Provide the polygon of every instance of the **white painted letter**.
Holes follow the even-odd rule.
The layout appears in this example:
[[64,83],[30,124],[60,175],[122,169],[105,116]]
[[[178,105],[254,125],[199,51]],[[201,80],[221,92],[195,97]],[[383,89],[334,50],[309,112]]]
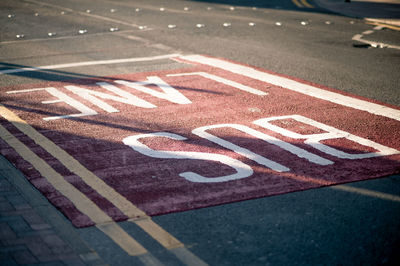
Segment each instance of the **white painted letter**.
[[40,91],[46,91],[50,94],[57,98],[57,100],[54,100],[42,101],[43,104],[52,104],[57,103],[64,102],[69,105],[80,111],[80,113],[67,115],[48,117],[43,118],[44,121],[66,118],[78,117],[91,115],[95,115],[98,113],[97,112],[76,100],[70,97],[64,93],[53,87],[47,87],[45,88],[39,88],[20,90],[11,91],[7,91],[8,94],[26,93]]
[[221,128],[228,127],[233,128],[258,138],[271,144],[275,145],[292,153],[301,158],[304,158],[311,162],[321,165],[326,165],[333,164],[333,162],[311,153],[305,150],[266,134],[245,126],[237,124],[221,124],[219,125],[205,126],[193,130],[192,133],[233,151],[243,156],[269,168],[275,171],[282,172],[286,172],[291,170],[287,167],[282,165],[257,154],[247,149],[243,148],[228,141],[222,139],[211,134],[206,132],[206,130],[217,128]]
[[65,86],[65,88],[96,105],[107,112],[120,112],[116,109],[103,101],[93,96],[96,96],[100,98],[107,99],[127,104],[139,107],[146,108],[155,108],[156,106],[125,91],[105,82],[100,82],[96,84],[120,96],[117,96],[108,94],[75,86]]
[[[123,85],[151,95],[158,98],[167,100],[174,103],[181,104],[188,104],[193,103],[181,93],[177,90],[165,82],[160,78],[155,76],[147,77],[147,81],[141,82],[133,82],[121,80],[114,81],[117,83]],[[157,86],[164,92],[162,92],[152,89],[145,87],[145,85],[151,85],[153,84]]]
[[[254,121],[253,123],[265,128],[272,130],[287,137],[295,139],[306,139],[305,143],[327,154],[344,159],[359,159],[383,156],[391,155],[400,153],[398,150],[390,148],[367,139],[356,136],[344,131],[339,130],[335,128],[318,122],[300,115],[288,115],[290,116],[285,116],[266,118]],[[344,152],[319,142],[323,140],[336,139],[343,138],[348,139],[364,146],[371,147],[379,152],[362,153],[358,154],[352,154]],[[296,133],[292,131],[274,125],[268,122],[276,120],[281,120],[283,119],[293,119],[326,131],[328,133],[322,133],[305,135]]]
[[160,151],[154,150],[143,144],[138,140],[142,138],[157,137],[164,137],[176,140],[186,140],[186,138],[176,134],[165,132],[156,132],[158,133],[143,134],[131,136],[123,139],[123,143],[129,146],[133,149],[149,157],[167,159],[182,159],[205,160],[220,162],[229,166],[236,170],[235,174],[220,177],[208,178],[192,172],[188,172],[180,173],[179,176],[183,177],[188,181],[200,183],[213,183],[230,181],[245,178],[251,176],[253,172],[252,168],[240,161],[224,155],[212,153],[193,152],[175,151]]
[[198,75],[203,77],[209,79],[231,86],[240,90],[248,92],[257,95],[266,95],[268,94],[264,92],[250,87],[218,76],[204,72],[193,72],[189,73],[171,74],[167,75],[168,76],[181,76]]
[[98,113],[97,112],[78,101],[70,97],[64,93],[53,87],[48,87],[43,89],[47,91],[47,92],[54,96],[58,98],[58,100],[52,101],[44,101],[41,103],[46,104],[51,104],[60,102],[64,102],[80,111],[80,113],[67,115],[48,117],[42,119],[47,120],[45,121],[51,120],[67,118],[79,117],[91,115],[95,115]]

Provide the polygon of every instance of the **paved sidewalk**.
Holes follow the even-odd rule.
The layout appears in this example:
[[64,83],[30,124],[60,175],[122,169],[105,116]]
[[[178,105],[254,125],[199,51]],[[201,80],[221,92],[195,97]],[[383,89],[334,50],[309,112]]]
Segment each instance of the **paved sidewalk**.
[[359,18],[363,18],[367,20],[372,21],[383,23],[391,25],[400,26],[400,0],[351,0],[350,3],[343,0],[314,0],[316,4],[321,7],[336,13],[351,17]]
[[94,252],[84,243],[73,229],[71,224],[62,216],[56,210],[42,195],[31,186],[21,173],[17,170],[2,156],[0,156],[0,265],[69,265],[73,266],[86,265],[103,265],[105,264],[95,252]]

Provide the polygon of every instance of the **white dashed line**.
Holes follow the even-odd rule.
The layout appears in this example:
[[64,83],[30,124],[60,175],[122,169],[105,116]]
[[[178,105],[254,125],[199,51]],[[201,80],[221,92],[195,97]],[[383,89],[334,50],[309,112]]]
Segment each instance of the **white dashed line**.
[[375,32],[375,31],[383,29],[385,27],[379,26],[377,26],[372,29],[374,30],[369,30],[365,31],[360,34],[357,34],[352,37],[352,41],[356,41],[370,45],[371,47],[380,48],[386,48],[399,49],[400,51],[400,46],[395,45],[391,45],[381,42],[377,42],[363,39],[364,35],[369,35]]

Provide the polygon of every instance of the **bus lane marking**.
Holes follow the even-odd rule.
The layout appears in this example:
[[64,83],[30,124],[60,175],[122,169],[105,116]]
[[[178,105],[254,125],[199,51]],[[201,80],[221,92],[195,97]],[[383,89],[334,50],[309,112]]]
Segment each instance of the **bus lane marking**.
[[[100,171],[112,171],[118,167],[126,167],[127,171],[119,173],[114,177],[104,174],[105,178],[116,178],[116,185],[112,187],[92,172],[81,163],[82,158],[71,150],[71,155],[62,149],[4,106],[0,110],[1,115],[45,150],[128,217],[128,221],[134,223],[183,261],[194,256],[175,238],[154,222],[148,216],[194,208],[220,204],[237,200],[286,193],[298,190],[353,181],[350,176],[360,170],[361,179],[373,178],[382,173],[393,173],[399,158],[399,142],[388,139],[384,143],[377,133],[371,137],[350,125],[343,125],[340,120],[321,118],[317,115],[309,116],[307,110],[328,110],[334,115],[344,110],[359,116],[349,120],[349,124],[362,119],[376,121],[380,115],[393,119],[378,126],[382,129],[387,125],[396,126],[400,118],[400,110],[344,95],[225,60],[198,55],[166,55],[162,57],[191,64],[197,67],[147,73],[132,73],[119,77],[108,83],[102,82],[88,85],[86,81],[68,85],[57,83],[51,87],[6,91],[15,102],[26,99],[40,99],[39,105],[60,104],[68,105],[81,112],[80,116],[99,115],[81,130],[98,130],[103,118],[118,120],[122,116],[120,128],[110,124],[110,128],[101,128],[102,134],[99,139],[113,144],[111,156],[114,161],[122,158],[123,163],[104,162]],[[47,107],[47,112],[37,113],[27,120],[33,125],[37,120],[47,129],[55,131],[82,122],[71,115],[44,117],[52,109]],[[313,128],[315,133],[298,133],[298,125],[290,126],[287,120]],[[17,95],[25,93],[34,93],[43,90],[57,99],[47,98]],[[382,157],[377,162],[384,162],[383,166],[377,165],[369,167],[367,158]],[[121,60],[90,61],[89,64],[118,64]],[[218,192],[231,190],[236,192],[224,198],[218,198]],[[102,230],[119,234],[105,222]],[[132,126],[132,121],[145,124],[139,130]],[[197,186],[200,193],[193,195],[186,195]],[[202,161],[196,171],[186,170],[196,166],[197,161]],[[98,159],[111,159],[105,151]],[[61,64],[56,67],[74,67],[70,64]],[[251,111],[249,107],[259,110],[260,115]],[[130,184],[129,188],[119,187],[119,184]],[[107,135],[112,126],[113,138]],[[64,108],[62,112],[70,113],[70,109]],[[177,186],[182,193],[176,196]],[[109,114],[98,113],[98,108]],[[123,158],[119,157],[119,151],[123,151]],[[333,109],[325,106],[336,104]],[[170,190],[162,191],[163,185]],[[270,183],[274,179],[280,182]]]

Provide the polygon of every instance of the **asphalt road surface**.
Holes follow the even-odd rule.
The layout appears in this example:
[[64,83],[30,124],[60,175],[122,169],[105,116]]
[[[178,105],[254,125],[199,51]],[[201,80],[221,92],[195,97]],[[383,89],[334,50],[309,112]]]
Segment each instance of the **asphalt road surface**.
[[[172,131],[183,134],[196,127],[221,123],[223,117],[230,121],[236,116],[239,123],[255,120],[263,103],[257,103],[251,91],[239,96],[255,103],[246,115],[236,115],[229,107],[235,105],[235,93],[208,91],[209,87],[177,76],[187,71],[208,73],[225,78],[221,83],[231,80],[241,94],[250,87],[257,90],[269,89],[269,95],[279,94],[283,83],[267,88],[249,80],[254,70],[335,92],[340,92],[365,102],[382,105],[398,112],[400,104],[400,35],[398,28],[367,24],[364,20],[338,15],[322,8],[312,1],[221,1],[97,0],[2,0],[0,11],[0,68],[1,104],[16,113],[51,140],[51,131],[60,131],[73,142],[77,138],[73,133],[90,139],[89,144],[103,145],[105,150],[95,150],[85,163],[87,168],[107,180],[106,172],[98,171],[95,165],[101,163],[96,154],[107,151],[108,145],[130,130],[143,134],[151,131]],[[123,244],[109,238],[113,229],[105,226],[87,226],[98,217],[94,214],[87,219],[73,211],[68,218],[79,228],[73,229],[109,265],[205,265],[299,265],[342,264],[389,265],[399,261],[400,231],[400,183],[399,162],[397,157],[391,161],[378,161],[379,166],[388,165],[380,174],[368,175],[374,164],[358,166],[366,171],[346,169],[348,179],[320,184],[325,185],[374,178],[341,186],[328,186],[319,188],[295,186],[264,197],[258,194],[242,198],[228,198],[217,203],[171,208],[136,203],[148,213],[157,214],[150,219],[169,233],[181,242],[175,246],[156,239],[153,226],[125,221],[115,223],[143,246],[151,256],[143,257],[140,248],[131,251],[137,255],[129,255]],[[95,109],[100,115],[68,119],[60,118],[72,109],[64,108],[46,109],[57,102],[40,94],[8,93],[12,91],[82,84],[75,80],[117,81],[121,79],[142,80],[150,77],[164,77],[160,82],[180,82],[182,90],[172,98],[142,90],[140,104],[154,103],[163,113],[138,113],[138,123],[131,126],[116,126],[119,122],[107,116],[104,108],[119,107],[97,102],[97,108],[86,108],[76,103],[69,103],[84,113]],[[311,105],[301,98],[282,92],[284,99],[270,107],[290,109],[290,101],[297,101],[293,109],[331,121],[324,108],[337,111],[336,129],[342,124],[363,136],[375,138],[387,146],[398,145],[399,121],[373,117],[368,105],[369,116],[348,110],[352,103],[342,108],[316,101]],[[73,171],[67,166],[72,158],[43,147],[34,151],[59,172]],[[30,138],[38,132],[25,127],[24,121],[12,118],[2,109],[2,123],[28,146],[32,144],[6,124],[6,119]],[[204,66],[194,66],[187,63],[194,58],[183,55],[204,55],[222,60],[224,66],[217,71]],[[29,165],[20,162],[6,146],[10,138],[2,131],[2,154],[29,178]],[[252,68],[246,78],[225,74],[228,63]],[[159,173],[150,167],[142,172],[155,179],[169,173],[169,168],[161,168]],[[192,114],[183,108],[163,105],[165,99],[180,104],[194,103]],[[70,144],[63,146],[75,159],[91,146],[76,149]],[[386,47],[374,47],[353,39],[357,35],[376,43],[384,43]],[[115,220],[126,220],[126,213],[112,210],[106,213]],[[42,191],[57,208],[63,210],[62,204],[54,204],[57,200]],[[214,110],[206,111],[207,100],[215,104]],[[30,178],[33,185],[44,190],[44,185]],[[131,120],[135,113],[127,113],[122,122]],[[305,172],[313,169],[310,164],[302,163]],[[143,94],[150,94],[164,100],[157,101]],[[75,205],[79,205],[80,198],[70,199]],[[55,120],[55,127],[49,127],[47,121]],[[180,124],[179,117],[191,117]],[[195,98],[198,92],[205,93],[204,97]],[[94,102],[89,93],[84,100]],[[82,191],[87,188],[82,185],[74,185]],[[58,160],[49,159],[48,152]],[[331,172],[343,170],[332,167]],[[365,129],[373,128],[371,135]],[[120,143],[118,150],[126,149]],[[126,145],[133,143],[124,138]],[[31,157],[24,159],[32,164]],[[362,120],[359,126],[353,122]]]

